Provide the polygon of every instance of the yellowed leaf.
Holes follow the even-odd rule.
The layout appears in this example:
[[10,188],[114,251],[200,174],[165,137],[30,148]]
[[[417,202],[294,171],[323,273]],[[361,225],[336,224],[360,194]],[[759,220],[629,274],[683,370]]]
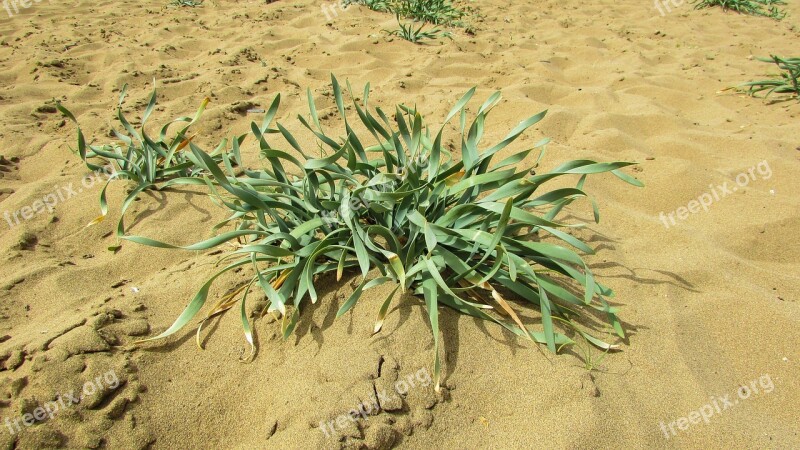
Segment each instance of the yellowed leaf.
[[290,269],[285,269],[279,276],[272,284],[274,289],[279,289],[288,277],[290,273]]
[[[496,290],[492,289],[492,296],[497,303],[499,304],[503,311],[505,311],[520,328],[527,331],[527,329],[522,322],[518,316],[507,302]],[[526,331],[526,336],[532,341],[534,340]]]
[[193,138],[197,136],[197,132],[195,134],[186,139],[183,140],[176,149],[176,153],[184,149],[193,139]]
[[89,222],[85,227],[87,228],[91,226],[95,225],[102,222],[105,218],[105,215],[102,215],[98,217]]
[[462,170],[458,172],[451,175],[444,180],[445,184],[449,187],[451,187],[460,181],[461,178],[465,175],[465,171]]
[[238,301],[238,295],[247,288],[247,283],[231,291],[221,298],[220,300],[212,309],[202,321],[198,327],[196,334],[196,343],[199,348],[203,349],[201,341],[201,330],[206,321],[215,316],[223,313],[235,305]]

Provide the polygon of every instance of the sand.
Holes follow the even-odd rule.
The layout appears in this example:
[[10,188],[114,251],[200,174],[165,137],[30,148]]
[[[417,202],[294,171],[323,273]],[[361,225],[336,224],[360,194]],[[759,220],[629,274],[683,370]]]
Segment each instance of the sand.
[[[470,3],[483,14],[474,37],[456,29],[453,41],[418,47],[380,33],[393,25],[393,17],[353,6],[328,22],[318,3],[208,0],[203,8],[165,8],[166,1],[35,2],[10,18],[0,9],[0,213],[11,212],[13,222],[0,221],[0,449],[11,448],[632,448],[799,448],[800,440],[798,364],[800,360],[800,200],[800,103],[770,103],[721,90],[771,71],[753,56],[797,56],[799,5],[790,1],[790,17],[780,22],[681,5],[662,17],[650,2],[626,0],[513,2],[482,0]],[[559,356],[546,354],[496,327],[442,309],[441,324],[445,352],[443,392],[436,394],[430,381],[433,342],[421,303],[410,296],[395,304],[380,335],[370,335],[384,292],[376,289],[340,320],[333,321],[338,305],[352,292],[354,280],[319,279],[320,303],[306,310],[295,336],[282,341],[279,322],[266,318],[253,323],[260,350],[249,365],[237,362],[245,346],[237,314],[229,314],[205,328],[203,352],[194,345],[193,327],[160,345],[132,346],[132,341],[166,329],[214,268],[214,254],[151,249],[128,243],[117,253],[108,252],[123,188],[110,189],[111,217],[100,225],[84,228],[98,213],[99,184],[82,181],[88,172],[74,153],[75,128],[52,109],[53,99],[65,102],[95,142],[107,142],[121,85],[130,85],[125,113],[140,115],[156,78],[160,94],[154,124],[192,113],[207,95],[212,100],[198,129],[197,142],[208,149],[226,137],[246,132],[258,115],[240,113],[250,107],[265,108],[277,92],[284,95],[278,120],[299,131],[294,116],[305,113],[305,88],[310,87],[322,112],[331,112],[330,71],[357,88],[370,81],[373,102],[388,108],[399,102],[414,104],[434,123],[443,118],[455,100],[472,85],[483,98],[499,88],[505,97],[487,124],[487,142],[499,139],[522,118],[548,108],[548,116],[514,150],[551,136],[543,171],[567,159],[628,160],[642,162],[632,173],[647,184],[639,190],[605,174],[586,183],[601,207],[602,221],[579,233],[598,250],[587,258],[600,280],[614,289],[628,336],[620,352],[606,356],[591,349],[595,367],[586,368],[579,348]],[[136,233],[186,245],[202,236],[226,214],[197,189],[137,201],[129,226]],[[60,193],[58,205],[16,225],[13,214],[46,195]],[[57,404],[52,417],[15,429],[24,414]],[[378,392],[381,408],[365,408],[358,422],[338,418],[362,404],[372,405]],[[590,221],[592,211],[585,203],[570,209],[571,220]],[[75,405],[64,397],[89,383],[92,393]],[[222,280],[214,298],[237,283],[239,274]],[[253,140],[244,155],[257,165]],[[694,203],[717,194],[705,211]],[[536,314],[525,314],[526,320],[537,328]],[[724,182],[737,191],[720,192]],[[747,186],[735,184],[744,172]]]

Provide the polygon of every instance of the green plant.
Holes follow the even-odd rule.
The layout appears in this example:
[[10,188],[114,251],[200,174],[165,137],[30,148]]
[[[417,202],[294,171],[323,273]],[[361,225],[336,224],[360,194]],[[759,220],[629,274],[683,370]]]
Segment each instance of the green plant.
[[389,0],[345,0],[343,4],[345,6],[356,4],[365,6],[370,9],[379,12],[391,12],[390,4]]
[[[193,156],[194,172],[182,182],[207,186],[210,194],[232,213],[213,230],[231,229],[189,246],[174,245],[117,231],[119,238],[154,247],[193,250],[233,245],[219,260],[226,265],[209,278],[169,329],[145,341],[168,337],[187,325],[205,305],[213,282],[227,272],[248,267],[253,271],[248,282],[229,291],[207,314],[206,319],[232,308],[241,296],[240,315],[252,357],[255,347],[245,304],[252,287],[261,289],[269,302],[267,311],[280,313],[283,337],[290,336],[299,321],[304,301],[318,302],[314,279],[331,273],[339,280],[350,270],[361,278],[353,293],[338,307],[337,318],[351,310],[364,292],[386,283],[395,285],[380,307],[374,332],[379,332],[397,292],[413,294],[405,300],[421,299],[433,330],[435,383],[438,391],[440,379],[438,307],[446,306],[464,314],[496,323],[517,335],[546,345],[551,351],[574,342],[565,332],[606,350],[617,348],[589,334],[604,319],[621,338],[625,335],[615,309],[606,301],[614,292],[596,281],[590,269],[579,255],[559,242],[591,254],[593,249],[568,232],[583,225],[556,222],[559,212],[576,200],[588,197],[583,189],[587,175],[608,172],[638,187],[642,183],[620,171],[631,162],[601,163],[589,160],[568,161],[538,175],[516,167],[538,149],[537,165],[542,158],[547,139],[495,162],[501,152],[546,115],[543,111],[519,123],[501,142],[487,148],[481,145],[486,117],[501,98],[498,91],[477,108],[469,126],[467,108],[476,88],[463,95],[434,133],[416,109],[399,104],[392,115],[369,105],[369,84],[358,102],[348,82],[347,89],[357,118],[348,117],[342,88],[332,76],[333,97],[343,125],[339,133],[324,130],[312,94],[308,91],[309,120],[298,115],[299,123],[314,136],[321,155],[314,158],[281,123],[272,124],[280,104],[280,94],[275,97],[260,124],[250,124],[266,167],[237,175],[230,164],[227,149],[221,153],[223,166],[193,142],[187,143]],[[533,307],[541,313],[542,331],[530,331],[512,305]],[[579,177],[576,187],[543,191],[542,186],[552,179],[571,175]],[[451,154],[445,135],[453,118],[458,117],[456,141],[460,146],[460,159]],[[235,158],[244,136],[232,140]],[[270,144],[270,135],[281,136],[282,144]],[[600,220],[596,202],[591,199],[595,220]]]
[[760,61],[775,64],[781,72],[773,75],[771,79],[754,81],[742,84],[739,88],[747,88],[746,91],[749,95],[756,96],[756,94],[766,91],[765,98],[774,93],[779,94],[788,94],[795,97],[800,101],[800,58],[784,58],[773,55],[769,58],[756,58]]
[[582,343],[576,343],[575,347],[577,348],[583,361],[583,368],[589,372],[598,371],[604,371],[600,366],[607,356],[610,349],[606,349],[602,352],[596,355],[594,354],[595,350],[589,345]]
[[412,43],[421,44],[423,40],[434,40],[445,37],[450,38],[451,34],[445,31],[444,32],[437,28],[429,31],[423,31],[425,24],[423,21],[417,29],[415,27],[413,22],[405,24],[400,21],[399,14],[397,17],[398,24],[400,28],[395,30],[384,30],[387,34],[397,36]]
[[390,9],[401,17],[429,23],[436,25],[454,25],[467,14],[464,10],[454,7],[452,3],[448,0],[392,0],[390,4]]
[[203,6],[203,0],[172,0],[169,4],[170,6],[187,7],[198,7]]
[[469,9],[462,9],[455,6],[448,0],[347,0],[346,4],[357,4],[362,5],[379,12],[391,12],[402,18],[438,25],[464,27],[468,26],[460,20],[468,15]]
[[786,15],[785,10],[779,9],[777,5],[785,5],[786,3],[781,0],[698,0],[695,6],[695,9],[707,8],[715,6],[719,6],[725,10],[732,10],[740,13],[768,17],[777,20],[783,19]]
[[[106,191],[111,181],[117,179],[128,180],[133,186],[123,203],[122,209],[123,213],[142,192],[150,189],[156,190],[178,184],[198,184],[199,167],[193,153],[184,151],[195,136],[187,136],[189,128],[198,121],[209,101],[208,97],[204,100],[193,117],[180,117],[164,125],[155,139],[145,132],[145,126],[156,105],[156,91],[154,90],[141,119],[140,133],[135,130],[123,113],[122,107],[127,91],[127,85],[123,85],[120,95],[117,110],[117,118],[128,134],[113,130],[114,134],[121,143],[99,146],[87,144],[85,137],[80,128],[77,129],[78,139],[76,152],[91,171],[97,171],[110,164],[114,169],[100,193],[101,215],[88,225],[93,225],[103,221],[108,212]],[[211,159],[220,164],[225,156],[230,164],[238,165],[240,158],[237,145],[230,159],[221,153],[228,142],[224,141],[221,145],[211,153]],[[65,116],[77,124],[74,115],[58,102],[55,107]],[[167,135],[171,126],[178,123],[186,123],[183,127],[168,140]],[[123,234],[125,229],[121,217],[118,224],[118,233]],[[101,165],[94,164],[90,160],[98,160]]]

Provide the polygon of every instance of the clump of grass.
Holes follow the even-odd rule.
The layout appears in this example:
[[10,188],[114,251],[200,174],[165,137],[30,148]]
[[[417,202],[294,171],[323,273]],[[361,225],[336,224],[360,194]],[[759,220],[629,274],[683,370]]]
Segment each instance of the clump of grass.
[[452,4],[450,0],[348,0],[348,4],[357,4],[362,5],[379,12],[390,12],[395,14],[402,18],[437,25],[462,27],[468,27],[461,19],[465,18],[468,14],[468,10],[457,7]]
[[706,8],[718,6],[726,10],[732,10],[744,14],[768,17],[777,20],[783,19],[786,15],[786,11],[779,8],[777,5],[785,5],[786,3],[781,0],[699,0],[695,6],[696,9]]
[[773,55],[769,58],[756,58],[760,61],[770,63],[774,63],[781,72],[773,75],[771,79],[754,81],[742,84],[739,88],[747,88],[746,91],[749,95],[754,96],[766,91],[765,98],[772,94],[787,94],[797,98],[800,102],[800,57],[796,58],[784,58]]
[[[280,123],[273,124],[282,98],[277,94],[260,124],[251,123],[251,133],[259,148],[265,168],[236,174],[232,166],[246,135],[233,139],[230,150],[224,140],[218,148],[221,162],[189,140],[189,177],[157,181],[162,186],[181,183],[207,187],[210,195],[231,212],[229,217],[212,229],[226,232],[190,245],[175,245],[117,231],[119,238],[158,248],[200,250],[221,247],[228,249],[219,262],[226,265],[208,279],[169,329],[146,341],[170,337],[194,319],[207,301],[211,286],[221,275],[233,270],[250,269],[248,281],[230,291],[206,313],[205,320],[240,304],[240,316],[252,357],[255,347],[245,303],[252,289],[260,289],[269,303],[267,311],[280,314],[283,337],[293,334],[305,304],[320,301],[314,284],[321,276],[334,274],[338,282],[349,272],[360,279],[353,293],[338,307],[337,318],[352,310],[364,292],[387,283],[394,287],[379,307],[374,333],[379,332],[393,301],[418,302],[425,309],[433,333],[435,389],[440,386],[439,307],[445,307],[502,326],[515,335],[543,344],[554,353],[578,336],[606,351],[617,347],[591,335],[604,320],[620,338],[625,336],[615,308],[607,302],[614,292],[599,283],[577,251],[591,254],[593,249],[568,231],[583,225],[558,222],[560,212],[576,200],[590,198],[596,220],[600,220],[597,205],[583,189],[588,175],[606,172],[639,187],[642,183],[619,170],[632,162],[568,161],[537,175],[521,164],[536,154],[536,165],[543,159],[547,139],[499,160],[500,153],[546,116],[546,110],[523,120],[495,145],[483,146],[486,118],[501,99],[498,91],[469,114],[467,107],[475,92],[474,87],[461,97],[439,126],[429,125],[416,108],[398,104],[393,113],[369,105],[369,84],[358,101],[348,82],[346,91],[332,76],[332,94],[343,128],[337,132],[323,128],[310,89],[308,93],[309,118],[298,117],[300,124],[311,133],[321,154],[316,158]],[[460,155],[451,154],[445,134],[456,116]],[[538,310],[542,330],[532,331],[517,310]],[[544,188],[549,180],[577,176],[576,187]],[[79,130],[79,152],[87,160],[104,156],[97,151],[89,153]],[[148,141],[118,135],[125,145],[144,146]],[[184,129],[171,142],[186,141]],[[345,94],[349,94],[350,109],[345,106]]]
[[391,30],[384,30],[387,34],[397,36],[410,42],[416,44],[422,44],[424,40],[435,40],[441,38],[451,38],[451,34],[438,28],[423,31],[423,28],[427,25],[423,22],[420,22],[419,28],[415,27],[415,22],[403,23],[398,14],[397,18],[399,29]]
[[170,6],[185,7],[199,7],[203,6],[203,0],[172,0],[169,4]]
[[391,4],[391,10],[402,17],[437,25],[456,25],[466,15],[466,11],[456,7],[448,0],[394,0]]
[[579,352],[582,360],[584,370],[590,373],[594,371],[602,372],[605,369],[600,366],[608,355],[611,349],[606,349],[600,353],[596,353],[592,346],[587,345],[584,343],[578,343],[574,346]]
[[391,12],[390,1],[388,0],[345,0],[343,5],[345,6],[353,4],[363,5],[372,10],[379,12]]

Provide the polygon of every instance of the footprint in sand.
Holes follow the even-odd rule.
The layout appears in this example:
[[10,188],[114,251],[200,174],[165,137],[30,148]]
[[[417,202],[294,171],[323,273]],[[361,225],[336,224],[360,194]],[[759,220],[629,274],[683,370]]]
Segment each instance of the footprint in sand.
[[[18,170],[19,158],[15,157],[8,159],[3,156],[0,156],[0,179],[19,179]],[[4,192],[9,189],[2,189],[0,192],[0,199],[8,193]]]

